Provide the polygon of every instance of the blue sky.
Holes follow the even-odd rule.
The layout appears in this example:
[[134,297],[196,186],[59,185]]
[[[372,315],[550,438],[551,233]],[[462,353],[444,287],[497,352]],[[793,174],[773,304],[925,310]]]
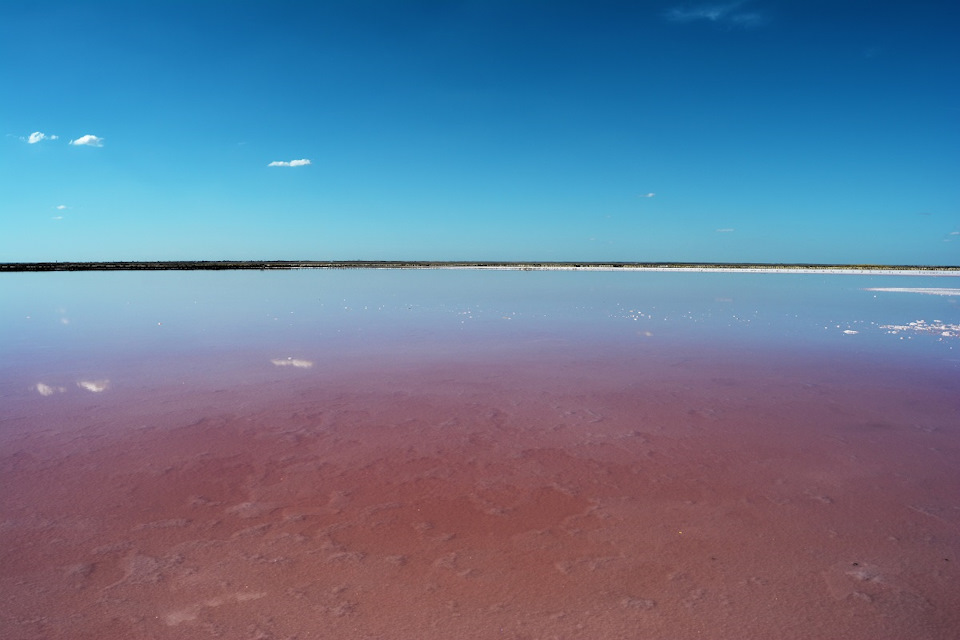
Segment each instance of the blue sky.
[[196,259],[673,260],[960,264],[960,8],[953,0],[890,2],[796,0],[581,2],[519,0],[295,2],[193,1],[94,2],[37,0],[0,5],[0,134],[0,261]]

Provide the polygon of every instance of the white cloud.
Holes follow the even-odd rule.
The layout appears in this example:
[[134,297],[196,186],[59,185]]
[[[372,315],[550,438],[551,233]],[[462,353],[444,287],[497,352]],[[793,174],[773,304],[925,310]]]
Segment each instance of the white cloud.
[[722,24],[747,28],[760,26],[766,22],[765,18],[756,12],[738,10],[745,3],[743,1],[724,4],[697,5],[690,7],[678,7],[671,9],[664,14],[667,20],[682,23],[700,21],[707,21]]
[[666,16],[669,20],[679,22],[687,22],[701,20],[718,21],[722,16],[725,10],[721,7],[714,7],[702,6],[695,8],[673,8],[666,13]]
[[656,194],[652,192],[644,194],[639,194],[638,197],[645,198],[651,198],[655,196]]
[[55,140],[59,137],[55,135],[48,135],[38,131],[37,131],[30,134],[25,140],[30,144],[35,144],[44,140]]
[[70,145],[79,146],[84,146],[103,147],[103,138],[91,134],[87,134],[69,142]]
[[293,167],[311,165],[311,161],[308,159],[296,159],[298,160],[286,161],[274,161],[269,163],[268,166],[273,167]]
[[718,233],[728,233],[733,232],[736,230],[732,228],[719,228],[715,230]]
[[62,216],[55,216],[51,219],[56,220],[61,220],[65,218]]
[[57,205],[55,208],[58,210],[64,210],[68,209],[68,206],[61,204],[62,205]]

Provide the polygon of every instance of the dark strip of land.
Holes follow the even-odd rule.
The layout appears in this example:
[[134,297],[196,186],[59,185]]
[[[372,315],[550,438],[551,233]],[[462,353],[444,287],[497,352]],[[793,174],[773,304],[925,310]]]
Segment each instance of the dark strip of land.
[[960,266],[848,264],[666,262],[543,262],[453,261],[261,261],[225,260],[221,261],[137,261],[0,263],[0,272],[92,271],[181,270],[266,270],[315,269],[489,269],[512,270],[607,270],[708,271],[791,272],[888,273],[892,272],[925,275],[960,275]]

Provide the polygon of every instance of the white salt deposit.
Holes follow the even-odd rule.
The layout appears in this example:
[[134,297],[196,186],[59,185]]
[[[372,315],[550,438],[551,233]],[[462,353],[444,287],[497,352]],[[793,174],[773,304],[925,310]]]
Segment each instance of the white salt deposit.
[[866,288],[865,291],[882,292],[916,293],[932,295],[949,296],[953,296],[960,295],[960,288],[932,288],[910,287],[904,288]]

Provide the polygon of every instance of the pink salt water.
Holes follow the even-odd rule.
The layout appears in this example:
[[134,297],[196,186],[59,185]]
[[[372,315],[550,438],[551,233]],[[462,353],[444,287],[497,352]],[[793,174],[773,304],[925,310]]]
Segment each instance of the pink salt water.
[[133,355],[62,351],[4,369],[0,470],[0,638],[353,638],[362,639],[537,638],[765,638],[932,639],[960,636],[960,380],[948,350],[920,354],[738,339],[714,340],[705,332],[680,339],[660,325],[622,326],[599,321],[606,329],[597,333],[579,324],[538,332],[463,331],[441,323],[426,333],[371,334],[355,350],[296,335],[296,351],[274,353],[266,336],[172,356],[148,341]]

